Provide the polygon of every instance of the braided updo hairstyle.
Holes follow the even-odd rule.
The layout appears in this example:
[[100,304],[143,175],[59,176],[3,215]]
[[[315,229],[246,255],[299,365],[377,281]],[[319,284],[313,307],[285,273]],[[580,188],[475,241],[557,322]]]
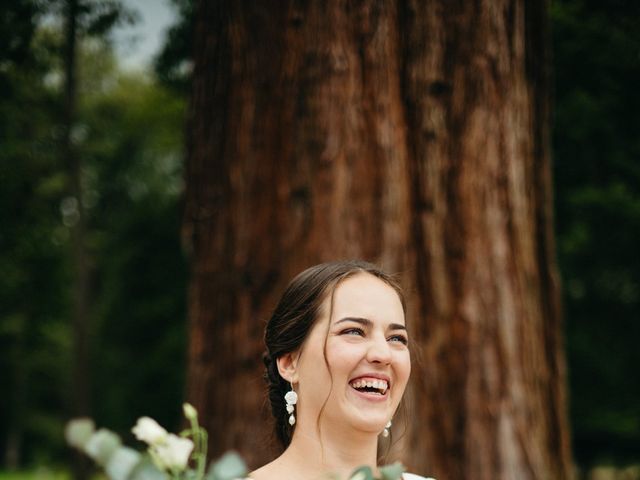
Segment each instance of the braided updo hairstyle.
[[269,321],[266,326],[264,339],[266,348],[263,358],[266,367],[265,378],[268,385],[268,394],[272,412],[275,420],[275,435],[284,449],[291,443],[293,427],[289,425],[284,398],[285,393],[290,390],[290,385],[278,372],[277,359],[281,356],[298,350],[306,339],[317,319],[320,307],[327,296],[331,294],[340,281],[358,273],[368,273],[380,279],[396,290],[405,310],[405,303],[401,288],[393,277],[371,263],[359,260],[350,260],[324,263],[311,267],[297,275],[286,288]]

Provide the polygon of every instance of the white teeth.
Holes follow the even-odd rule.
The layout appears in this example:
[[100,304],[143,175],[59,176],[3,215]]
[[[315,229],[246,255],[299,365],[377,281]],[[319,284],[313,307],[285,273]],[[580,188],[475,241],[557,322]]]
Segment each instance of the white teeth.
[[379,379],[373,380],[368,380],[358,379],[350,383],[352,387],[358,389],[367,387],[368,388],[374,388],[380,390],[381,394],[385,394],[388,388],[388,384],[387,381]]

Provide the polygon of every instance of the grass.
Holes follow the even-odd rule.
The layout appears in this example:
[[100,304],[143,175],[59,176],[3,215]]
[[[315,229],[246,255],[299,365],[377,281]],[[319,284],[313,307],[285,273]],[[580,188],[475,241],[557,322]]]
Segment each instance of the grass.
[[[72,476],[69,471],[62,469],[53,469],[42,466],[37,468],[28,470],[8,471],[0,470],[0,480],[72,480]],[[92,475],[91,480],[106,480],[106,477],[102,474]]]
[[0,471],[0,480],[70,480],[71,478],[69,472],[62,470],[55,470],[44,467],[40,467],[32,470],[18,471],[13,472],[7,471]]

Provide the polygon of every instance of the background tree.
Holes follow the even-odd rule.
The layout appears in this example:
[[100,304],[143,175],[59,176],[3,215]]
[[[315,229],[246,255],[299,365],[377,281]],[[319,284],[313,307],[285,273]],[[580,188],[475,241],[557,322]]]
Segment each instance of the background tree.
[[[150,74],[121,72],[109,40],[90,19],[107,13],[94,4],[95,10],[83,11],[77,52],[78,82],[73,144],[82,161],[81,178],[87,231],[86,247],[91,256],[92,296],[88,331],[91,413],[98,424],[112,426],[126,437],[137,417],[150,414],[167,426],[179,427],[185,360],[185,296],[186,270],[179,242],[180,202],[182,179],[184,96],[159,85]],[[36,465],[59,467],[69,456],[61,431],[72,410],[71,314],[74,296],[72,289],[71,230],[77,215],[68,187],[68,164],[60,157],[64,84],[62,23],[52,22],[61,15],[60,4],[36,2],[10,2],[2,17],[5,39],[0,50],[2,93],[0,109],[5,119],[0,126],[0,264],[4,270],[0,283],[0,389],[8,394],[0,396],[0,446],[2,466],[11,469]]]
[[564,281],[564,302],[566,306],[571,409],[576,461],[583,466],[605,463],[629,464],[640,458],[640,380],[635,373],[640,357],[636,342],[640,335],[640,263],[633,253],[640,243],[640,141],[636,128],[640,121],[640,97],[635,91],[640,80],[640,33],[636,27],[640,18],[640,6],[637,2],[619,1],[604,5],[598,2],[563,0],[555,3],[551,11],[553,21],[556,88],[556,110],[554,136],[558,250]]
[[262,446],[268,434],[260,364],[262,326],[285,284],[293,274],[314,263],[339,257],[362,257],[403,273],[413,297],[409,326],[418,345],[405,462],[413,468],[444,478],[570,478],[569,431],[565,416],[564,377],[558,282],[554,259],[548,127],[549,70],[546,4],[499,1],[483,4],[360,2],[353,4],[306,1],[271,9],[266,3],[200,2],[197,10],[184,237],[192,258],[188,395],[203,414],[211,435],[213,452],[239,447],[254,466],[271,458]]
[[194,4],[194,0],[171,0],[178,13],[176,23],[169,28],[166,35],[166,40],[162,49],[156,57],[154,63],[154,71],[159,81],[164,85],[170,88],[175,89],[186,96],[190,89],[192,64]]
[[0,449],[3,453],[2,464],[14,469],[23,462],[25,444],[37,439],[30,453],[37,456],[50,444],[56,434],[52,426],[52,416],[60,413],[64,406],[58,387],[66,382],[68,362],[63,354],[66,329],[57,320],[69,310],[63,286],[68,273],[64,262],[65,250],[60,241],[58,205],[63,196],[59,188],[62,178],[56,164],[56,98],[42,80],[51,67],[54,38],[35,29],[43,12],[32,1],[3,2],[0,47],[0,114],[4,120],[0,124],[0,266],[4,272],[0,280],[0,390],[6,393],[0,397]]

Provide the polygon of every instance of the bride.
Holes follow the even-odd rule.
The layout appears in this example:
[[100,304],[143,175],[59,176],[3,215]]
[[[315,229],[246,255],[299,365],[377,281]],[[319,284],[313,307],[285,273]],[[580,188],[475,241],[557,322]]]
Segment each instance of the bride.
[[[265,336],[266,349],[264,360],[276,435],[284,450],[279,457],[249,474],[252,480],[277,480],[285,479],[306,480],[326,478],[329,473],[346,479],[358,466],[368,465],[377,474],[377,454],[379,438],[389,436],[389,428],[408,381],[411,367],[403,295],[398,285],[392,277],[373,265],[362,261],[321,263],[296,276],[287,288],[266,327]],[[426,479],[412,474],[403,474],[405,480]]]

